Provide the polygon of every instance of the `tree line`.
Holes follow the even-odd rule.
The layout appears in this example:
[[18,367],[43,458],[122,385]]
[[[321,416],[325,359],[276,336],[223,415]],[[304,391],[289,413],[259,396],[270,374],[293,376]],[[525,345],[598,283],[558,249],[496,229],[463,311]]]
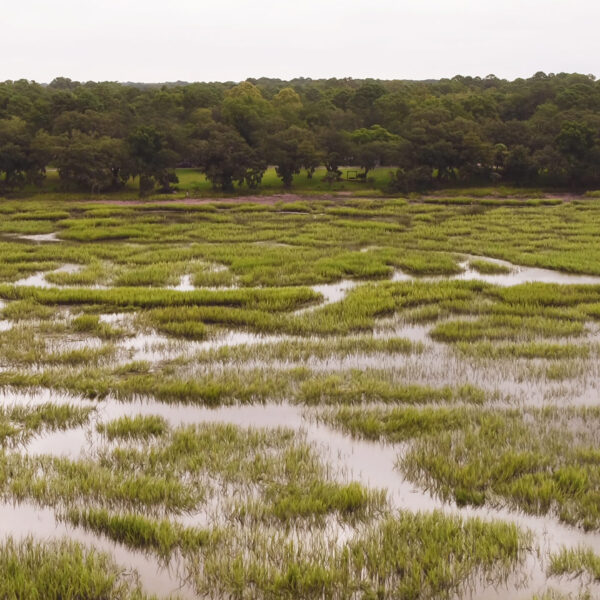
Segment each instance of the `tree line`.
[[363,179],[377,166],[390,166],[390,190],[409,191],[459,184],[467,186],[497,183],[576,189],[600,187],[600,83],[589,75],[536,73],[532,78],[509,81],[494,77],[461,77],[432,81],[372,80],[250,79],[241,83],[179,83],[162,85],[77,82],[59,77],[47,86],[25,80],[0,82],[0,188],[6,191],[28,184],[42,186],[48,166],[56,168],[63,188],[99,192],[118,190],[132,177],[138,178],[141,194],[170,190],[176,182],[176,167],[198,167],[218,190],[230,191],[237,185],[258,188],[268,165],[274,165],[284,187],[291,187],[294,175],[305,169],[309,177],[323,164],[330,182],[340,178],[340,165],[360,166]]

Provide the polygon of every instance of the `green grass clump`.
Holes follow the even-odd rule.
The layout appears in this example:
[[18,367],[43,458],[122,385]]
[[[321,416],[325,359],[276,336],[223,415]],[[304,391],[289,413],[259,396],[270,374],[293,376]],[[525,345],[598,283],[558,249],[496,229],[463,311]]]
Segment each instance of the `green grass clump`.
[[57,271],[46,273],[45,278],[51,284],[63,286],[91,286],[99,284],[107,283],[109,276],[110,269],[105,265],[98,261],[93,262],[74,272],[61,271]]
[[114,285],[119,287],[148,286],[163,287],[176,285],[186,266],[178,263],[158,263],[150,265],[126,270],[122,272],[115,278]]
[[95,503],[104,508],[153,512],[169,511],[175,514],[194,509],[204,499],[204,492],[200,483],[184,483],[174,474],[163,474],[159,476],[142,473],[124,473],[116,471],[112,466],[101,464],[91,459],[82,459],[74,461],[63,458],[43,457],[23,457],[12,463],[12,476],[7,483],[9,493],[18,500],[29,499],[48,506],[69,506],[76,502]]
[[232,272],[227,269],[217,269],[206,267],[200,267],[193,270],[192,283],[195,287],[221,287],[232,286],[235,282],[235,278]]
[[548,575],[553,576],[561,576],[565,575],[572,576],[586,575],[591,579],[595,581],[600,581],[600,556],[594,553],[592,549],[581,547],[571,548],[564,547],[557,553],[553,553],[550,557],[550,563],[548,567]]
[[62,430],[83,425],[87,422],[93,409],[66,404],[45,403],[37,406],[31,406],[17,405],[0,407],[0,446],[5,446],[9,443],[25,443],[34,435],[46,431]]
[[101,321],[99,316],[95,315],[89,315],[85,314],[74,318],[71,322],[71,326],[76,333],[84,333],[96,336],[105,339],[114,339],[123,336],[123,331],[114,327],[107,323]]
[[362,437],[372,440],[383,440],[393,442],[402,442],[417,437],[440,433],[461,428],[467,422],[471,423],[484,413],[469,408],[425,407],[419,408],[413,407],[386,409],[361,409],[350,407],[343,407],[323,413],[323,417],[326,422],[336,426],[355,437]]
[[406,272],[416,276],[449,275],[459,274],[462,270],[454,258],[450,255],[438,252],[416,252],[412,251],[402,253],[397,255],[393,254],[389,254],[387,258],[388,263]]
[[204,323],[197,321],[184,321],[180,322],[163,322],[155,326],[157,331],[174,337],[192,340],[204,340],[208,335],[208,331]]
[[538,317],[525,317],[502,315],[488,317],[484,317],[474,321],[459,320],[440,323],[434,327],[430,333],[431,337],[435,340],[448,343],[461,342],[471,342],[481,340],[511,340],[530,339],[536,337],[572,337],[581,335],[585,329],[581,322],[574,322]]
[[41,387],[83,396],[90,399],[101,398],[111,395],[121,400],[128,400],[152,397],[163,402],[215,406],[221,405],[263,403],[268,400],[281,401],[289,395],[291,384],[307,375],[304,371],[271,372],[255,369],[244,372],[236,369],[185,376],[178,376],[169,372],[160,377],[137,365],[134,369],[97,367],[77,370],[59,368],[36,372],[8,371],[0,372],[0,389],[31,389]]
[[508,266],[490,261],[473,259],[475,260],[468,261],[470,268],[478,272],[478,273],[492,275],[507,274],[511,272],[511,270]]
[[474,404],[482,404],[486,398],[484,391],[473,386],[467,385],[456,387],[447,386],[440,388],[435,388],[427,386],[402,384],[396,382],[384,372],[372,369],[365,371],[353,370],[345,373],[312,377],[302,384],[299,394],[299,400],[309,405],[336,404],[358,404],[376,402],[380,402],[388,404],[417,404],[459,402],[464,402]]
[[54,317],[56,310],[52,307],[43,305],[31,300],[23,300],[9,303],[3,308],[1,313],[3,318],[12,320],[18,322],[28,320],[45,320]]
[[109,309],[114,307],[129,308],[143,308],[201,306],[217,306],[251,308],[270,311],[287,311],[299,308],[306,304],[320,300],[321,296],[309,288],[287,288],[215,291],[203,290],[184,292],[160,289],[143,289],[132,287],[105,289],[79,288],[38,288],[0,285],[0,297],[7,299],[28,299],[46,305],[98,305]]
[[316,473],[310,478],[310,468],[307,473],[299,474],[285,483],[272,483],[268,485],[260,501],[247,503],[239,505],[235,512],[236,517],[246,522],[252,520],[268,522],[274,519],[282,523],[287,523],[305,520],[322,523],[325,516],[334,514],[339,519],[347,522],[368,521],[375,515],[384,513],[387,508],[385,492],[369,490],[357,482],[345,484],[322,480]]
[[145,416],[139,415],[134,417],[125,416],[107,423],[97,425],[97,431],[106,436],[108,440],[121,439],[147,439],[164,435],[168,429],[168,425],[164,418],[156,415]]
[[185,553],[196,552],[208,544],[213,543],[217,538],[216,534],[207,530],[196,528],[186,527],[166,519],[152,519],[139,514],[127,513],[111,513],[103,509],[86,508],[88,509],[69,509],[63,517],[74,525],[83,527],[92,531],[106,535],[112,539],[129,547],[137,549],[152,550],[164,558],[169,558],[175,550]]
[[147,598],[135,580],[125,575],[120,567],[115,564],[109,555],[85,548],[78,543],[66,541],[58,541],[39,543],[29,538],[19,541],[8,538],[0,544],[0,598],[44,598],[52,600],[143,600]]

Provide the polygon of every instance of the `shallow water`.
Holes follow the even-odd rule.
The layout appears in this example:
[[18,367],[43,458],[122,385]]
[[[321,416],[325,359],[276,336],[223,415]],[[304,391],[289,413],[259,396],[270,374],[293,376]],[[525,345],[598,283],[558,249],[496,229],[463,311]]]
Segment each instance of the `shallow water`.
[[310,288],[316,292],[322,294],[323,300],[318,304],[297,310],[292,314],[299,315],[312,311],[332,303],[343,300],[350,290],[363,282],[355,280],[342,280],[335,283],[314,285]]
[[[480,583],[465,596],[488,600],[507,597],[528,599],[547,585],[545,570],[548,553],[559,549],[563,545],[571,546],[584,545],[600,553],[600,532],[586,532],[562,524],[552,517],[537,517],[506,508],[475,507],[458,507],[452,503],[444,502],[406,480],[396,468],[397,461],[407,446],[389,445],[351,438],[317,421],[303,408],[286,404],[233,406],[214,409],[185,405],[170,405],[149,401],[121,402],[109,399],[98,403],[86,401],[77,403],[98,407],[91,426],[36,437],[22,450],[30,455],[51,454],[75,458],[82,452],[89,452],[102,443],[102,437],[95,432],[95,423],[129,415],[161,415],[173,426],[211,422],[232,424],[244,427],[286,427],[297,431],[316,446],[320,456],[345,480],[354,480],[371,487],[386,489],[391,504],[394,508],[416,512],[437,510],[466,517],[476,517],[509,521],[533,532],[539,553],[534,552],[528,558],[525,568],[510,576],[505,585],[497,586]],[[103,549],[108,544],[119,562],[139,569],[146,584],[153,576],[162,580],[161,589],[174,587],[173,581],[167,573],[156,571],[156,564],[135,553],[131,560],[129,551],[94,535],[85,533],[86,541],[95,545],[100,539]],[[0,398],[1,402],[30,404],[51,401],[70,404],[74,400],[65,395],[57,395],[46,391],[39,394],[8,394]],[[18,518],[12,520],[8,506],[0,510],[6,518],[2,519],[4,534],[23,535],[23,521]],[[65,526],[56,523],[50,511],[42,510],[40,518],[45,521],[44,536],[63,535]],[[566,579],[551,582],[556,588],[572,591],[578,584]],[[187,518],[188,524],[194,525],[193,519]],[[159,591],[157,587],[148,587],[154,591]]]
[[[46,288],[53,287],[65,287],[63,286],[58,286],[47,281],[46,278],[47,272],[39,272],[32,275],[14,282],[14,285],[19,286],[25,286]],[[77,264],[65,264],[51,272],[54,273],[75,273],[81,270],[83,267]]]
[[[173,426],[198,423],[215,422],[257,427],[288,427],[299,432],[318,448],[320,456],[346,479],[359,481],[368,486],[386,489],[392,506],[401,510],[420,511],[442,510],[446,513],[509,521],[533,532],[539,551],[530,554],[523,569],[510,576],[505,584],[496,587],[480,581],[465,597],[489,600],[508,598],[527,600],[550,586],[566,592],[576,592],[581,584],[578,579],[548,579],[545,574],[547,555],[564,544],[570,546],[585,545],[600,553],[600,532],[587,533],[561,524],[554,517],[535,517],[505,508],[462,508],[442,501],[404,479],[395,466],[404,447],[353,439],[318,422],[300,407],[285,404],[223,407],[215,409],[185,405],[170,405],[149,401],[121,402],[111,399],[100,402],[82,401],[48,391],[33,394],[7,394],[0,397],[0,403],[36,403],[48,401],[79,404],[98,408],[89,426],[35,436],[21,451],[32,455],[47,454],[76,458],[103,445],[105,440],[95,430],[96,423],[128,415],[161,415]],[[368,367],[396,369],[403,382],[442,385],[471,383],[491,392],[498,390],[515,398],[523,405],[540,405],[550,402],[569,405],[597,405],[600,391],[600,367],[594,358],[586,362],[586,377],[564,382],[535,378],[526,371],[538,365],[543,369],[548,362],[532,360],[497,360],[490,366],[461,356],[448,346],[434,342],[429,336],[430,326],[399,324],[375,330],[374,337],[403,337],[426,345],[423,355],[356,355],[343,358],[309,361],[315,371]],[[0,504],[0,520],[3,534],[19,537],[30,533],[40,539],[65,535],[110,552],[121,565],[139,570],[145,589],[162,594],[172,593],[178,586],[179,574],[164,569],[152,558],[129,550],[105,538],[56,522],[52,509],[40,509],[32,505]],[[198,351],[243,344],[275,343],[292,337],[259,335],[245,332],[231,331],[215,339],[202,342],[184,342],[153,333],[128,338],[118,345],[135,360],[156,361]],[[513,272],[505,275],[482,275],[468,268],[468,260],[462,263],[465,272],[452,277],[418,278],[427,281],[475,279],[506,286],[529,282],[569,284],[600,284],[600,277],[571,275],[545,269],[518,267],[502,261],[480,257],[486,260],[509,266]],[[359,281],[342,281],[312,287],[325,297],[319,305],[299,310],[297,314],[342,300]],[[42,272],[22,280],[16,284],[46,287],[50,285]],[[101,315],[104,322],[119,323],[127,320],[131,313]],[[173,289],[194,289],[189,274]],[[201,524],[202,514],[186,516],[187,525]],[[394,281],[409,281],[418,279],[397,271]],[[56,271],[74,272],[80,265],[65,265]],[[9,321],[0,321],[0,332],[13,326]],[[191,590],[183,589],[182,597],[193,597]],[[591,332],[586,341],[597,340],[597,333]],[[88,340],[72,344],[88,345]],[[600,593],[598,586],[589,589]]]
[[43,234],[34,234],[28,235],[24,234],[20,234],[16,236],[19,239],[41,243],[39,242],[59,242],[63,241],[57,237],[58,233],[54,231],[53,233]]
[[134,570],[140,575],[140,582],[145,589],[162,597],[173,595],[186,599],[196,598],[194,591],[187,585],[182,585],[182,579],[176,564],[169,566],[163,565],[150,554],[132,550],[121,544],[116,543],[104,536],[91,533],[80,527],[75,527],[57,520],[53,510],[26,503],[5,503],[0,503],[0,512],[1,534],[5,537],[11,536],[15,539],[30,537],[37,541],[43,542],[49,539],[66,538],[107,553],[111,554],[116,563],[124,567],[127,572]]
[[[600,285],[600,276],[572,274],[549,269],[516,265],[507,261],[481,256],[467,255],[467,259],[459,263],[462,272],[454,275],[426,276],[413,276],[399,270],[395,271],[392,277],[392,281],[417,281],[432,282],[448,280],[475,280],[505,287],[509,287],[526,283],[551,283],[567,285]],[[483,274],[469,267],[470,260],[481,260],[504,266],[510,269],[511,273],[501,274]]]
[[192,282],[192,275],[187,274],[181,276],[179,284],[175,286],[169,286],[168,289],[172,289],[178,291],[192,291],[196,289]]
[[[469,256],[467,261],[461,263],[461,267],[465,269],[463,273],[451,277],[452,279],[463,280],[471,280],[475,279],[502,286],[510,286],[533,282],[544,283],[552,283],[568,285],[596,285],[600,284],[600,276],[572,274],[549,269],[523,266],[519,266],[503,260],[476,256]],[[505,274],[489,275],[481,274],[474,270],[468,267],[470,260],[482,260],[504,266],[511,269],[510,273]]]

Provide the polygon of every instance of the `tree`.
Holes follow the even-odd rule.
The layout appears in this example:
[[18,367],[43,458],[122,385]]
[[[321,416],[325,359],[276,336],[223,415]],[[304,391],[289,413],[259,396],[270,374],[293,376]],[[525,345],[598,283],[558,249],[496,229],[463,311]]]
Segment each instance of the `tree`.
[[535,164],[528,148],[522,145],[517,145],[509,150],[505,163],[505,173],[508,180],[518,185],[529,184],[533,179],[536,172]]
[[346,164],[352,164],[353,160],[352,151],[352,145],[350,141],[348,133],[340,130],[329,127],[321,130],[319,137],[319,144],[323,152],[324,163],[327,171],[326,177],[330,180],[338,180],[341,176],[340,166]]
[[107,137],[96,137],[76,131],[70,136],[64,135],[54,139],[54,159],[60,178],[65,186],[88,191],[94,193],[119,189],[125,184],[130,175],[131,163],[127,143],[123,140]]
[[270,162],[276,165],[276,173],[282,180],[284,187],[289,188],[292,184],[294,174],[299,173],[302,167],[311,169],[316,161],[316,152],[314,138],[310,132],[294,125],[289,128],[272,135],[266,140],[267,155]]
[[266,168],[266,164],[256,152],[251,148],[240,134],[234,128],[216,122],[209,130],[207,138],[199,144],[199,156],[201,167],[208,180],[212,182],[214,188],[225,191],[233,191],[234,181],[240,184],[245,181],[252,187],[256,187],[260,182]]
[[0,120],[0,178],[3,174],[2,187],[9,189],[21,186],[27,181],[34,181],[39,180],[38,175],[45,170],[45,157],[31,148],[32,137],[25,121],[17,117]]
[[351,133],[350,138],[354,145],[353,155],[356,164],[362,168],[366,177],[369,171],[378,166],[383,164],[392,165],[397,163],[403,142],[400,137],[392,134],[384,128],[379,125],[374,125],[369,128],[363,128],[355,130]]
[[257,147],[265,133],[266,124],[272,114],[270,104],[263,98],[259,89],[251,83],[246,81],[239,84],[228,91],[222,103],[221,110],[224,121],[235,128],[250,147]]
[[151,192],[159,184],[161,191],[169,191],[172,183],[177,183],[177,178],[174,171],[178,158],[175,152],[168,148],[165,142],[164,136],[151,126],[139,127],[128,139],[133,166],[133,174],[140,177],[140,194],[143,195]]
[[301,114],[303,107],[302,101],[299,95],[290,87],[286,87],[281,90],[273,97],[272,104],[276,113],[285,125],[299,124],[301,119]]

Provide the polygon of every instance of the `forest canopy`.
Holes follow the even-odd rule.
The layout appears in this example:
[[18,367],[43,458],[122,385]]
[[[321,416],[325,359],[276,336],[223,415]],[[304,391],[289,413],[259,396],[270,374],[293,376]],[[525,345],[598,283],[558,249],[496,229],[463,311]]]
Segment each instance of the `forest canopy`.
[[305,169],[310,177],[320,165],[326,166],[326,179],[339,179],[341,165],[357,166],[365,180],[376,166],[390,166],[390,191],[404,192],[456,185],[487,185],[496,183],[578,190],[600,187],[600,84],[590,75],[538,73],[529,79],[503,80],[492,75],[425,81],[332,79],[326,80],[250,79],[241,83],[211,83],[135,84],[79,82],[59,77],[47,86],[25,80],[0,82],[0,191],[10,191],[26,184],[42,185],[48,167],[56,168],[63,188],[99,193],[119,189],[136,176],[142,194],[156,190],[169,191],[176,180],[176,167],[198,167],[217,190],[231,191],[237,185],[257,188],[268,165],[274,165],[283,187],[291,187],[294,175]]

